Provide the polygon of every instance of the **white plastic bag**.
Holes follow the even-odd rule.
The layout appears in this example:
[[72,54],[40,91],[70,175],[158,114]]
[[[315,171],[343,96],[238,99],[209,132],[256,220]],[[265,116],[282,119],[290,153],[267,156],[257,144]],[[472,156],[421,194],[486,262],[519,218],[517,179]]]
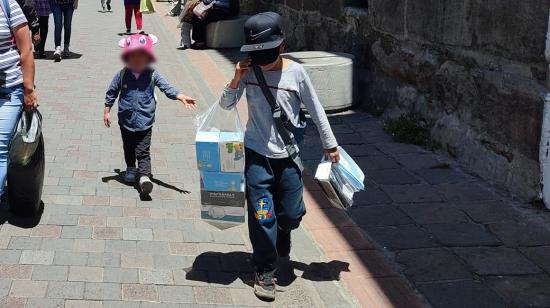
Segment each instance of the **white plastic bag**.
[[225,110],[216,103],[208,108],[205,112],[197,116],[196,123],[197,127],[196,142],[196,148],[197,166],[200,172],[201,180],[201,216],[202,220],[221,229],[224,229],[242,224],[245,218],[244,165],[244,133],[240,121],[238,113],[235,109]]

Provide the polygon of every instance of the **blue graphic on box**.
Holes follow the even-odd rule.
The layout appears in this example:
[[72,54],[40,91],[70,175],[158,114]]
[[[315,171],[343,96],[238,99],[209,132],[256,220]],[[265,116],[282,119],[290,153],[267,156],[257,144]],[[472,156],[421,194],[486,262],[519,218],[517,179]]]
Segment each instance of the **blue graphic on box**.
[[243,134],[241,133],[223,132],[198,132],[196,138],[196,153],[198,166],[198,170],[210,172],[226,172],[235,173],[244,171],[244,153]]
[[198,169],[204,171],[212,171],[214,172],[222,170],[221,169],[219,148],[218,144],[219,138],[219,132],[198,132],[196,140],[196,155],[197,157]]
[[207,191],[230,192],[243,192],[244,188],[243,175],[240,173],[209,172],[208,172],[201,172],[201,189]]

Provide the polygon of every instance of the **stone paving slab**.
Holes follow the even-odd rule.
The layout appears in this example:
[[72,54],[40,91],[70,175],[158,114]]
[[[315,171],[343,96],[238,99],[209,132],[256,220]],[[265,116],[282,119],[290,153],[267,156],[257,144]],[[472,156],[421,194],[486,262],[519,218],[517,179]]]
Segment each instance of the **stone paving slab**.
[[99,3],[90,1],[81,3],[74,16],[72,49],[76,55],[59,63],[48,60],[37,60],[37,82],[43,116],[47,150],[47,162],[44,195],[45,208],[39,222],[22,221],[13,217],[4,208],[0,210],[6,222],[0,227],[0,307],[212,307],[223,305],[265,307],[359,307],[358,303],[339,279],[340,273],[346,269],[343,262],[336,263],[329,259],[304,229],[297,230],[291,266],[281,280],[286,281],[276,302],[265,303],[256,299],[250,286],[253,280],[250,249],[245,226],[221,231],[200,221],[198,173],[194,161],[194,117],[213,102],[218,93],[213,93],[212,80],[197,73],[197,58],[227,67],[229,62],[223,56],[212,62],[206,52],[195,53],[195,57],[190,57],[176,50],[174,19],[158,14],[144,16],[145,30],[159,35],[160,42],[156,49],[159,60],[158,69],[169,80],[199,101],[200,107],[197,112],[189,112],[178,103],[166,99],[160,93],[152,149],[152,163],[156,186],[150,200],[142,200],[135,188],[120,182],[117,175],[124,166],[120,133],[117,128],[107,129],[102,124],[103,95],[112,77],[120,69],[118,41],[123,27],[122,4],[113,2],[114,14],[98,13]]
[[[295,233],[292,262],[280,281],[286,282],[277,301],[267,304],[256,299],[251,292],[250,244],[244,227],[221,232],[199,220],[197,172],[194,163],[194,115],[160,95],[153,145],[153,172],[158,181],[151,201],[141,200],[135,189],[118,182],[118,172],[124,166],[118,129],[104,129],[101,119],[103,95],[108,82],[120,68],[117,43],[123,24],[121,4],[116,3],[112,14],[97,13],[99,3],[83,2],[75,15],[73,31],[73,50],[80,54],[59,63],[41,59],[37,65],[38,85],[47,143],[47,171],[44,194],[45,210],[38,225],[16,219],[2,209],[6,221],[0,229],[0,307],[213,307],[219,305],[293,307],[419,307],[425,304],[418,300],[415,288],[432,307],[459,307],[550,306],[548,251],[550,235],[547,213],[533,211],[464,171],[450,160],[417,146],[395,143],[383,130],[380,120],[362,112],[331,115],[330,120],[339,141],[368,174],[368,191],[356,194],[356,207],[344,212],[330,207],[311,178],[312,170],[306,171],[306,201],[309,213],[304,220],[306,226]],[[232,74],[233,64],[241,55],[234,51],[175,51],[178,32],[175,19],[162,16],[166,5],[158,4],[159,14],[145,16],[145,29],[158,35],[161,43],[157,47],[160,71],[188,94],[199,99],[202,111],[215,100],[221,87]],[[306,133],[304,157],[311,170],[315,167],[321,150],[314,130],[311,126]],[[412,284],[404,283],[401,274],[407,277]]]

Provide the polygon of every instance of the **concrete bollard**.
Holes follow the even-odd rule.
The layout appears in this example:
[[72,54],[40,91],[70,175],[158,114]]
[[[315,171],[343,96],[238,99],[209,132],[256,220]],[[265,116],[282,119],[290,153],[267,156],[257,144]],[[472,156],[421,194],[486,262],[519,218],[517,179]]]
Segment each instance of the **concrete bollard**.
[[310,77],[319,97],[320,101],[327,112],[335,112],[347,109],[353,106],[354,92],[354,87],[353,68],[354,56],[349,54],[318,51],[299,52],[287,53],[283,55],[286,58],[291,59],[303,65]]

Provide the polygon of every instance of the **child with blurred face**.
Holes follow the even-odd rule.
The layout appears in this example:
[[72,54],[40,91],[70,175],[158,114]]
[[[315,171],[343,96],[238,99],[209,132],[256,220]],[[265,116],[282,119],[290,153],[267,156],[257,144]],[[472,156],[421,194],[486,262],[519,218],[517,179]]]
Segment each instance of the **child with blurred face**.
[[126,171],[123,175],[123,180],[129,183],[139,183],[140,190],[143,195],[149,195],[154,187],[151,178],[151,169],[150,146],[157,101],[154,94],[155,87],[159,88],[167,97],[173,100],[178,100],[188,109],[196,108],[196,103],[194,99],[183,94],[166,80],[152,65],[156,60],[153,50],[153,46],[158,40],[156,36],[146,34],[142,32],[120,40],[119,45],[122,49],[122,59],[125,67],[115,75],[106,94],[104,113],[104,122],[107,127],[111,127],[110,110],[118,98],[118,120],[122,137],[125,161],[127,166]]

